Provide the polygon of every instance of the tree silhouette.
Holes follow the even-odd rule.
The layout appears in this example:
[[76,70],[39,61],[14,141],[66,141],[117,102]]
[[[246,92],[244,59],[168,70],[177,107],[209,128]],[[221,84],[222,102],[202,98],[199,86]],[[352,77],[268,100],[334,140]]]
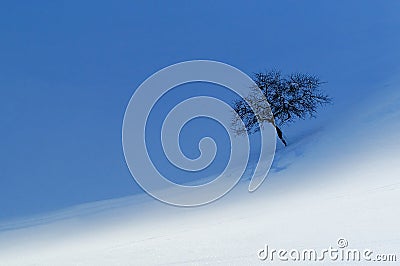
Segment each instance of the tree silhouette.
[[[237,134],[243,134],[247,132],[254,133],[260,130],[260,125],[258,121],[262,123],[266,122],[271,123],[275,128],[278,136],[285,146],[287,145],[280,127],[285,124],[293,122],[297,119],[302,119],[315,117],[317,112],[317,107],[330,103],[332,99],[320,90],[320,85],[323,84],[317,76],[306,74],[298,73],[282,76],[281,71],[270,71],[265,73],[256,73],[253,78],[256,84],[265,96],[268,102],[268,104],[255,93],[251,93],[244,99],[237,100],[233,103],[233,107],[246,127],[245,130],[241,125],[241,121],[234,117],[232,123],[232,127]],[[246,101],[250,102],[255,109],[255,114]]]

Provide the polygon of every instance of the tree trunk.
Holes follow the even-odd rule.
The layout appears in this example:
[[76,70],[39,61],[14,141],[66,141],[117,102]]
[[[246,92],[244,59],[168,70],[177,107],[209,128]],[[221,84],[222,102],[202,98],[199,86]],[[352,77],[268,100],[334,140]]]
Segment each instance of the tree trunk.
[[283,134],[281,130],[278,126],[275,125],[276,131],[279,138],[286,147],[287,145],[287,144],[283,137]]

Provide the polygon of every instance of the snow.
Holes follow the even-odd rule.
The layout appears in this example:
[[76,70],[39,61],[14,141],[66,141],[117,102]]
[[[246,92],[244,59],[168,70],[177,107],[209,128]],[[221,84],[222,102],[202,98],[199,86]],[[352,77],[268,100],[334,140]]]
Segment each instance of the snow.
[[[294,133],[289,127],[288,132],[290,145],[286,148],[279,147],[271,170],[267,179],[257,191],[249,193],[247,189],[249,180],[245,178],[227,195],[212,204],[194,208],[182,208],[166,205],[144,194],[126,198],[90,203],[42,216],[0,224],[0,265],[230,265],[253,265],[269,263],[258,259],[257,252],[267,244],[272,248],[299,249],[311,248],[320,249],[336,246],[337,239],[346,238],[350,248],[369,248],[376,253],[395,254],[400,261],[400,208],[400,174],[398,133],[400,129],[400,94],[397,82],[393,81],[384,88],[378,88],[379,93],[366,97],[342,110],[333,107],[328,116],[308,123],[307,131]],[[281,262],[285,264],[304,264],[304,262]],[[335,263],[328,260],[322,264]]]

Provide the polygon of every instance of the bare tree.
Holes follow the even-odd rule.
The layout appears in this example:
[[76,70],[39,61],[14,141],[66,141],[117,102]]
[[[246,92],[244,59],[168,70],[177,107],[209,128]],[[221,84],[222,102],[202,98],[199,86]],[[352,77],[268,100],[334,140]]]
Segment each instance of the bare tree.
[[[264,99],[260,99],[259,94],[254,93],[250,93],[248,97],[235,101],[233,107],[246,127],[242,127],[241,122],[238,118],[234,118],[232,122],[232,128],[237,134],[252,133],[259,131],[260,127],[265,122],[271,123],[275,128],[278,136],[286,147],[287,143],[284,139],[280,126],[295,121],[296,118],[303,119],[316,116],[317,108],[331,102],[331,98],[325,94],[320,89],[320,85],[323,84],[317,76],[307,74],[297,73],[286,76],[282,76],[280,71],[270,71],[265,73],[256,73],[253,78],[256,84],[265,96],[268,102],[267,104]],[[246,101],[250,102],[256,110],[252,110]],[[262,122],[259,125],[258,121]]]

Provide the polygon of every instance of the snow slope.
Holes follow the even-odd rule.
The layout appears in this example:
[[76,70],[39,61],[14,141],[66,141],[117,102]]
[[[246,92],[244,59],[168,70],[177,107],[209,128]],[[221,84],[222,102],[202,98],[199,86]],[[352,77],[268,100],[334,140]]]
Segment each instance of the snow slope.
[[[400,261],[400,207],[400,174],[398,133],[400,129],[400,91],[397,83],[393,81],[376,89],[377,93],[369,95],[362,99],[354,99],[352,106],[339,110],[333,106],[326,117],[308,123],[309,128],[302,132],[287,131],[290,144],[287,148],[278,147],[274,164],[265,183],[254,193],[247,193],[248,180],[244,179],[226,196],[211,204],[196,208],[178,208],[163,204],[146,195],[93,203],[29,219],[0,224],[0,265],[230,265],[253,265],[271,263],[257,259],[257,252],[267,244],[272,248],[299,249],[336,247],[338,238],[346,238],[350,248],[371,249],[375,253],[395,254]],[[306,262],[281,262],[285,264],[302,265]],[[333,263],[327,259],[323,264]],[[354,266],[354,261],[346,264]]]

